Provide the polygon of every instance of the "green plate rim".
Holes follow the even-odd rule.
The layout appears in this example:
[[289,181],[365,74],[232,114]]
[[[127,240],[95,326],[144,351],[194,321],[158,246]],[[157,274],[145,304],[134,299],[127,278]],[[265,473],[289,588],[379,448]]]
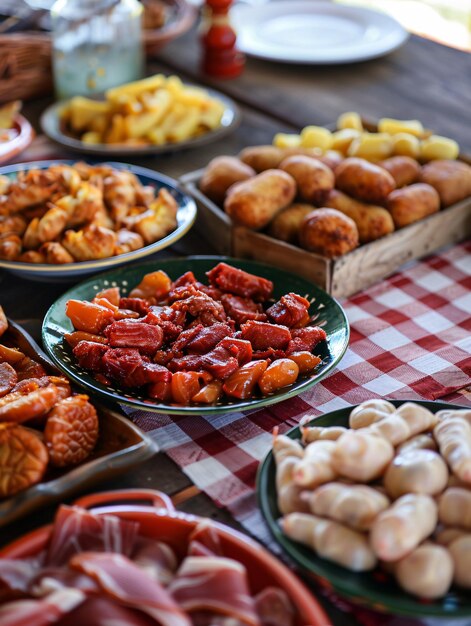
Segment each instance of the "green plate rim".
[[349,344],[350,328],[345,312],[339,303],[323,290],[305,279],[267,264],[256,261],[213,255],[196,255],[198,256],[180,257],[152,261],[120,269],[125,272],[132,270],[144,272],[143,268],[148,271],[152,269],[165,269],[174,264],[186,262],[189,269],[195,269],[191,264],[210,262],[217,263],[223,261],[238,266],[251,266],[253,270],[263,272],[265,268],[304,283],[308,286],[310,294],[328,300],[330,305],[336,307],[336,312],[342,322],[339,328],[345,336],[337,354],[332,359],[320,372],[302,380],[300,384],[296,383],[294,387],[270,396],[253,400],[206,407],[200,406],[179,407],[141,401],[115,395],[103,385],[94,381],[93,385],[81,378],[55,354],[54,347],[58,343],[57,339],[52,341],[49,335],[59,335],[51,332],[51,319],[57,307],[63,305],[67,299],[75,297],[76,291],[98,280],[115,279],[116,269],[95,275],[75,285],[63,294],[51,305],[44,318],[42,329],[42,339],[44,347],[55,364],[69,377],[88,391],[137,410],[170,415],[219,415],[235,412],[254,410],[283,401],[298,395],[311,388],[327,375],[340,362]]
[[[452,601],[449,608],[444,607],[443,600],[435,601],[422,601],[400,590],[400,604],[396,597],[389,598],[381,589],[381,581],[377,582],[378,592],[358,596],[358,588],[362,583],[355,577],[368,576],[370,573],[355,573],[315,555],[310,549],[286,537],[277,523],[277,518],[281,516],[275,504],[277,517],[273,514],[273,508],[270,501],[274,488],[275,463],[271,449],[260,464],[257,472],[256,485],[257,501],[263,518],[276,542],[305,575],[326,582],[339,594],[354,602],[384,613],[419,618],[441,617],[456,619],[471,616],[471,598],[467,607],[455,606]],[[339,418],[342,426],[350,411],[359,405],[352,405],[313,418],[309,423],[321,426],[331,426],[340,425]],[[417,403],[435,412],[444,409],[465,409],[466,407],[438,401],[407,399],[397,400],[386,398],[397,406],[407,402]],[[300,427],[295,426],[284,434],[292,438],[300,438]],[[325,568],[336,571],[335,576],[326,575]],[[354,587],[349,582],[349,578],[355,578]],[[312,556],[303,553],[311,552]],[[466,595],[466,589],[461,594]],[[449,598],[450,594],[444,597]],[[388,586],[392,583],[388,581]]]

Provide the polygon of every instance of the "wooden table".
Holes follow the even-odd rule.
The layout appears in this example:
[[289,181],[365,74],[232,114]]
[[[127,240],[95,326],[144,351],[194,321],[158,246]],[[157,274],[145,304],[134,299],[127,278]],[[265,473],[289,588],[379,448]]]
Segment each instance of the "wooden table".
[[[198,40],[194,31],[165,48],[158,59],[149,64],[149,72],[178,73],[187,79],[210,85],[232,96],[241,105],[243,121],[235,133],[219,142],[191,151],[134,161],[175,177],[204,166],[214,155],[235,153],[247,145],[270,143],[275,132],[296,130],[305,125],[331,123],[342,111],[355,110],[372,118],[387,116],[405,119],[417,118],[437,132],[455,138],[465,150],[471,148],[471,127],[468,120],[471,107],[471,55],[413,36],[403,48],[383,59],[339,67],[316,67],[273,64],[249,59],[244,74],[234,81],[211,81],[201,76],[198,70]],[[182,510],[214,518],[234,526],[238,525],[227,512],[217,509],[209,499],[198,491],[173,463],[163,453],[158,455],[127,475],[116,479],[97,483],[94,490],[136,487],[159,489],[171,495]],[[0,301],[9,316],[18,321],[36,319],[31,327],[37,334],[39,323],[51,303],[70,285],[29,282],[10,275],[0,275]],[[47,507],[2,530],[0,543],[4,544],[37,526],[51,520],[55,507]],[[195,233],[191,233],[171,250],[158,254],[157,258],[195,253],[213,253],[211,247]],[[25,105],[25,114],[35,122],[49,100],[45,99]],[[329,606],[327,610],[334,624],[354,624],[351,620]]]

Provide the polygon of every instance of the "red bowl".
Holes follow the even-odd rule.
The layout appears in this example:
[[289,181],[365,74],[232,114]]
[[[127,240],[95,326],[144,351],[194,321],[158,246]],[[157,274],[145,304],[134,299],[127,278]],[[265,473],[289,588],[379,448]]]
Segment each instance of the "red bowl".
[[[120,490],[89,495],[79,499],[74,504],[89,509],[97,515],[112,514],[124,519],[135,521],[140,524],[140,533],[147,537],[168,543],[181,558],[186,552],[189,536],[202,518],[176,511],[167,495],[155,490]],[[257,543],[246,536],[226,526],[210,521],[220,539],[225,555],[242,563],[247,569],[251,590],[255,594],[268,586],[276,586],[281,588],[288,594],[297,610],[297,626],[331,626],[331,623],[313,595],[288,568],[276,559]],[[0,550],[0,558],[22,558],[35,555],[44,548],[50,535],[52,525],[47,525],[24,536]],[[129,503],[138,501],[142,504]]]
[[16,135],[10,140],[2,142],[0,140],[0,165],[11,160],[17,156],[31,144],[35,136],[34,130],[28,120],[20,114],[16,114],[13,129],[16,131]]

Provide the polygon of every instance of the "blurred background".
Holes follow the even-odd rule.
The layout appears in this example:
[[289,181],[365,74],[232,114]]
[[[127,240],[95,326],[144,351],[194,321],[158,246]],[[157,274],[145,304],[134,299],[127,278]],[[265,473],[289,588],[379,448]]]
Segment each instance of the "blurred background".
[[[453,47],[471,51],[471,0],[332,0],[338,3],[372,8],[387,13],[398,20],[409,31],[429,38]],[[32,7],[39,9],[44,9],[53,4],[53,0],[0,0],[0,15],[6,16],[24,14]],[[257,4],[275,0],[240,0],[246,3]],[[198,5],[203,4],[203,0],[188,0],[189,4]],[[0,34],[2,29],[0,23]]]
[[341,0],[341,4],[367,7],[383,11],[395,18],[409,31],[432,39],[450,46],[466,50],[471,50],[471,0]]

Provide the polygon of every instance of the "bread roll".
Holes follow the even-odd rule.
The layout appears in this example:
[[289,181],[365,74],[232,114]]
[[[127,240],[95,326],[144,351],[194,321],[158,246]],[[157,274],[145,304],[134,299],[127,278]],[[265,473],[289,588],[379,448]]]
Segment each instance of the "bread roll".
[[319,160],[311,157],[300,155],[294,155],[283,160],[279,167],[293,177],[296,182],[298,191],[298,196],[303,201],[319,205],[325,200],[329,191],[333,189],[335,181],[334,175],[331,169]]
[[357,199],[365,202],[381,204],[385,202],[389,194],[395,189],[396,185],[393,177],[386,171],[382,168],[361,158],[352,157],[346,159],[339,164],[335,171],[336,179],[336,187],[340,190],[352,196]]
[[395,561],[404,557],[413,550],[434,531],[437,521],[437,506],[435,502],[430,496],[421,494],[407,494],[398,499],[390,508],[379,514],[372,526],[370,537],[371,544],[376,555],[384,561]]
[[269,235],[277,239],[291,243],[298,244],[301,225],[305,217],[313,211],[315,206],[307,204],[292,204],[278,213],[270,223],[268,231]]
[[387,208],[390,212],[396,228],[401,228],[424,218],[439,211],[440,207],[440,199],[438,194],[432,186],[422,183],[418,183],[393,191],[389,196],[387,200]]
[[199,185],[202,192],[216,203],[222,205],[227,191],[234,183],[246,180],[256,175],[255,170],[235,157],[227,156],[220,156],[211,160],[207,166],[201,179]]
[[384,485],[388,493],[393,499],[408,493],[420,493],[434,496],[442,492],[446,487],[448,479],[448,469],[441,456],[432,450],[413,449],[397,454],[387,469],[384,478]]
[[257,230],[265,227],[279,211],[289,205],[293,200],[296,193],[296,183],[290,175],[280,170],[270,169],[254,177],[242,182],[237,183],[229,188],[224,204],[224,208],[227,213],[236,223],[251,229]]
[[306,216],[302,223],[299,238],[301,247],[319,254],[328,258],[335,258],[343,255],[355,249],[359,244],[359,239],[358,230],[355,222],[345,215],[334,209],[326,208],[322,208],[312,212]]
[[420,546],[395,564],[394,573],[398,583],[407,592],[423,598],[431,599],[443,597],[448,591],[453,581],[454,565],[452,557],[448,550],[442,546],[429,543]]
[[421,182],[428,184],[435,188],[439,195],[442,206],[446,207],[466,198],[471,195],[471,167],[467,164],[460,161],[450,160],[438,160],[428,163],[423,166],[420,178]]
[[340,211],[352,219],[356,224],[358,229],[360,242],[365,243],[376,240],[393,232],[395,228],[393,220],[390,213],[383,207],[367,204],[354,199],[340,191],[334,189],[328,193],[325,203],[325,206],[333,208]]
[[365,431],[358,431],[350,430],[341,436],[335,443],[335,448],[332,455],[332,466],[339,475],[361,482],[369,482],[381,476],[394,456],[393,446],[385,439],[380,438]]
[[420,176],[421,168],[417,160],[407,156],[393,156],[379,163],[379,165],[391,174],[395,181],[397,188],[400,188],[417,182]]

